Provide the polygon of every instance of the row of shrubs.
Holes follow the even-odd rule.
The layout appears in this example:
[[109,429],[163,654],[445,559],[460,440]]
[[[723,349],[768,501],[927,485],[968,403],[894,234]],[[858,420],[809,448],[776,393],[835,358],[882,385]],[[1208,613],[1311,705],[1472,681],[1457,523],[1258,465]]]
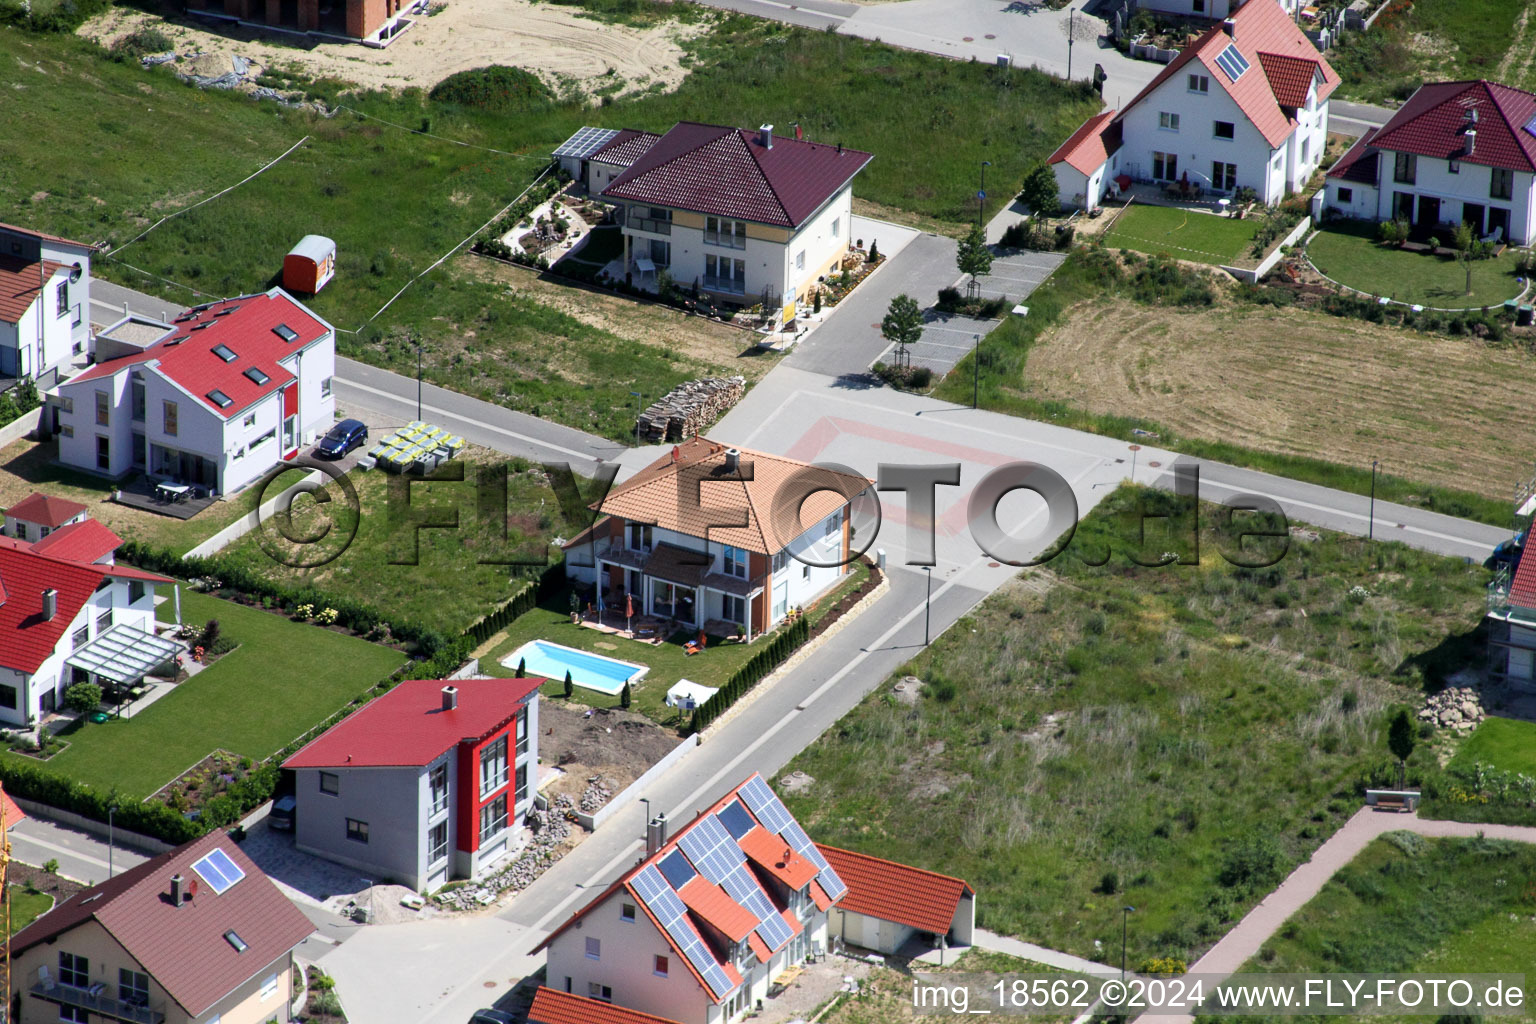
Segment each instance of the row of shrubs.
[[526,587],[505,603],[466,629],[464,636],[473,647],[482,644],[519,617],[531,610],[540,602],[564,585],[565,579],[563,563],[556,563],[543,569],[534,585]]
[[876,362],[871,368],[873,373],[886,384],[901,390],[926,392],[932,385],[933,371],[928,366],[890,365],[883,362]]
[[999,319],[1010,306],[1010,301],[1006,295],[990,298],[968,298],[958,288],[946,287],[939,290],[935,307],[942,312],[957,313],[984,319]]
[[1070,224],[1061,224],[1051,229],[1042,219],[1036,218],[1012,224],[1005,229],[999,241],[1000,248],[1025,249],[1040,251],[1064,251],[1071,249],[1075,236],[1075,228]]
[[1397,304],[1383,304],[1375,300],[1351,294],[1338,294],[1324,297],[1318,308],[1334,316],[1355,318],[1374,323],[1390,323],[1434,333],[1444,332],[1454,336],[1473,336],[1497,342],[1505,339],[1508,325],[1505,318],[1489,309],[1458,313],[1451,313],[1431,310],[1415,311],[1411,307]]
[[806,641],[809,635],[810,620],[802,615],[781,630],[761,649],[731,675],[724,686],[694,711],[689,726],[690,732],[698,732],[707,727],[759,682],[772,672]]

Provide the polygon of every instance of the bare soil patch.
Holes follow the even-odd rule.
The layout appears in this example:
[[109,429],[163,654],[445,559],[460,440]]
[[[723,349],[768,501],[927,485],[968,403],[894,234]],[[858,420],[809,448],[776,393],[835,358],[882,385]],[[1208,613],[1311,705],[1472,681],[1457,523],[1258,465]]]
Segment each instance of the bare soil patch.
[[1522,349],[1433,336],[1295,309],[1222,305],[1193,313],[1133,304],[1081,304],[1032,347],[1022,386],[1035,397],[1064,400],[1096,413],[1141,416],[1185,435],[1345,464],[1368,465],[1379,457],[1392,472],[1490,496],[1507,496],[1527,469],[1535,432],[1514,382],[1530,378],[1536,359]]
[[566,774],[547,789],[549,797],[566,795],[578,803],[591,777],[600,777],[611,794],[616,794],[633,782],[677,745],[678,737],[643,716],[620,710],[596,709],[586,718],[588,709],[580,705],[551,699],[540,701],[539,716],[539,753],[543,762],[558,765]]
[[173,39],[178,53],[235,54],[252,59],[257,70],[278,69],[315,78],[335,78],[378,89],[426,88],[459,71],[495,64],[519,66],[535,73],[558,92],[569,82],[586,89],[607,89],[622,81],[612,94],[620,96],[659,85],[670,91],[685,78],[680,41],[707,28],[704,21],[694,24],[669,23],[642,29],[581,18],[577,8],[519,0],[452,0],[439,14],[416,17],[415,23],[384,50],[340,42],[320,42],[232,25],[227,27],[186,15],[167,18],[117,6],[83,25],[79,33],[104,45],[143,27],[159,28]]

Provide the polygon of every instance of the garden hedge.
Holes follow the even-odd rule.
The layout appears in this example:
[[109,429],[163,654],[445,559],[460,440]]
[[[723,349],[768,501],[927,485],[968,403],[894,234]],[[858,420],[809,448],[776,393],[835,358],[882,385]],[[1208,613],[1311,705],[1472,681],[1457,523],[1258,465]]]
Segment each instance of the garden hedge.
[[721,688],[694,711],[689,727],[690,732],[698,732],[707,727],[758,683],[777,668],[808,639],[810,626],[809,618],[801,616],[779,632],[762,648],[732,674]]

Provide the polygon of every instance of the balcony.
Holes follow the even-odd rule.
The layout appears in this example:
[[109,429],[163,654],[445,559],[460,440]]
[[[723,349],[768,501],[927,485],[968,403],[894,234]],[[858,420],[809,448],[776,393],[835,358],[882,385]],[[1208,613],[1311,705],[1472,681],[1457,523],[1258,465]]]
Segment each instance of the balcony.
[[634,216],[630,216],[626,222],[626,226],[634,230],[670,236],[672,224],[670,220],[657,219]]
[[706,229],[704,233],[704,240],[706,244],[724,248],[741,249],[746,249],[746,239],[745,235],[738,236],[728,232],[710,231]]
[[701,287],[705,290],[717,293],[739,295],[745,294],[745,284],[743,279],[704,275],[702,279]]
[[80,1008],[103,1017],[128,1024],[164,1024],[165,1014],[148,1006],[118,1000],[107,995],[112,988],[104,983],[96,983],[87,988],[79,988],[61,983],[39,970],[36,980],[30,989],[32,995],[59,1005]]

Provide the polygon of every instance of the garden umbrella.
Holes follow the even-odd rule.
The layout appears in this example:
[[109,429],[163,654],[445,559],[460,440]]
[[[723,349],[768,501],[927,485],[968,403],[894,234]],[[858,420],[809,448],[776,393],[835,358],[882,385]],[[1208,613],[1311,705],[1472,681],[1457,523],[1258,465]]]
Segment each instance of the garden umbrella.
[[625,607],[626,615],[626,630],[630,631],[630,620],[633,615],[633,597],[631,593],[626,593]]

